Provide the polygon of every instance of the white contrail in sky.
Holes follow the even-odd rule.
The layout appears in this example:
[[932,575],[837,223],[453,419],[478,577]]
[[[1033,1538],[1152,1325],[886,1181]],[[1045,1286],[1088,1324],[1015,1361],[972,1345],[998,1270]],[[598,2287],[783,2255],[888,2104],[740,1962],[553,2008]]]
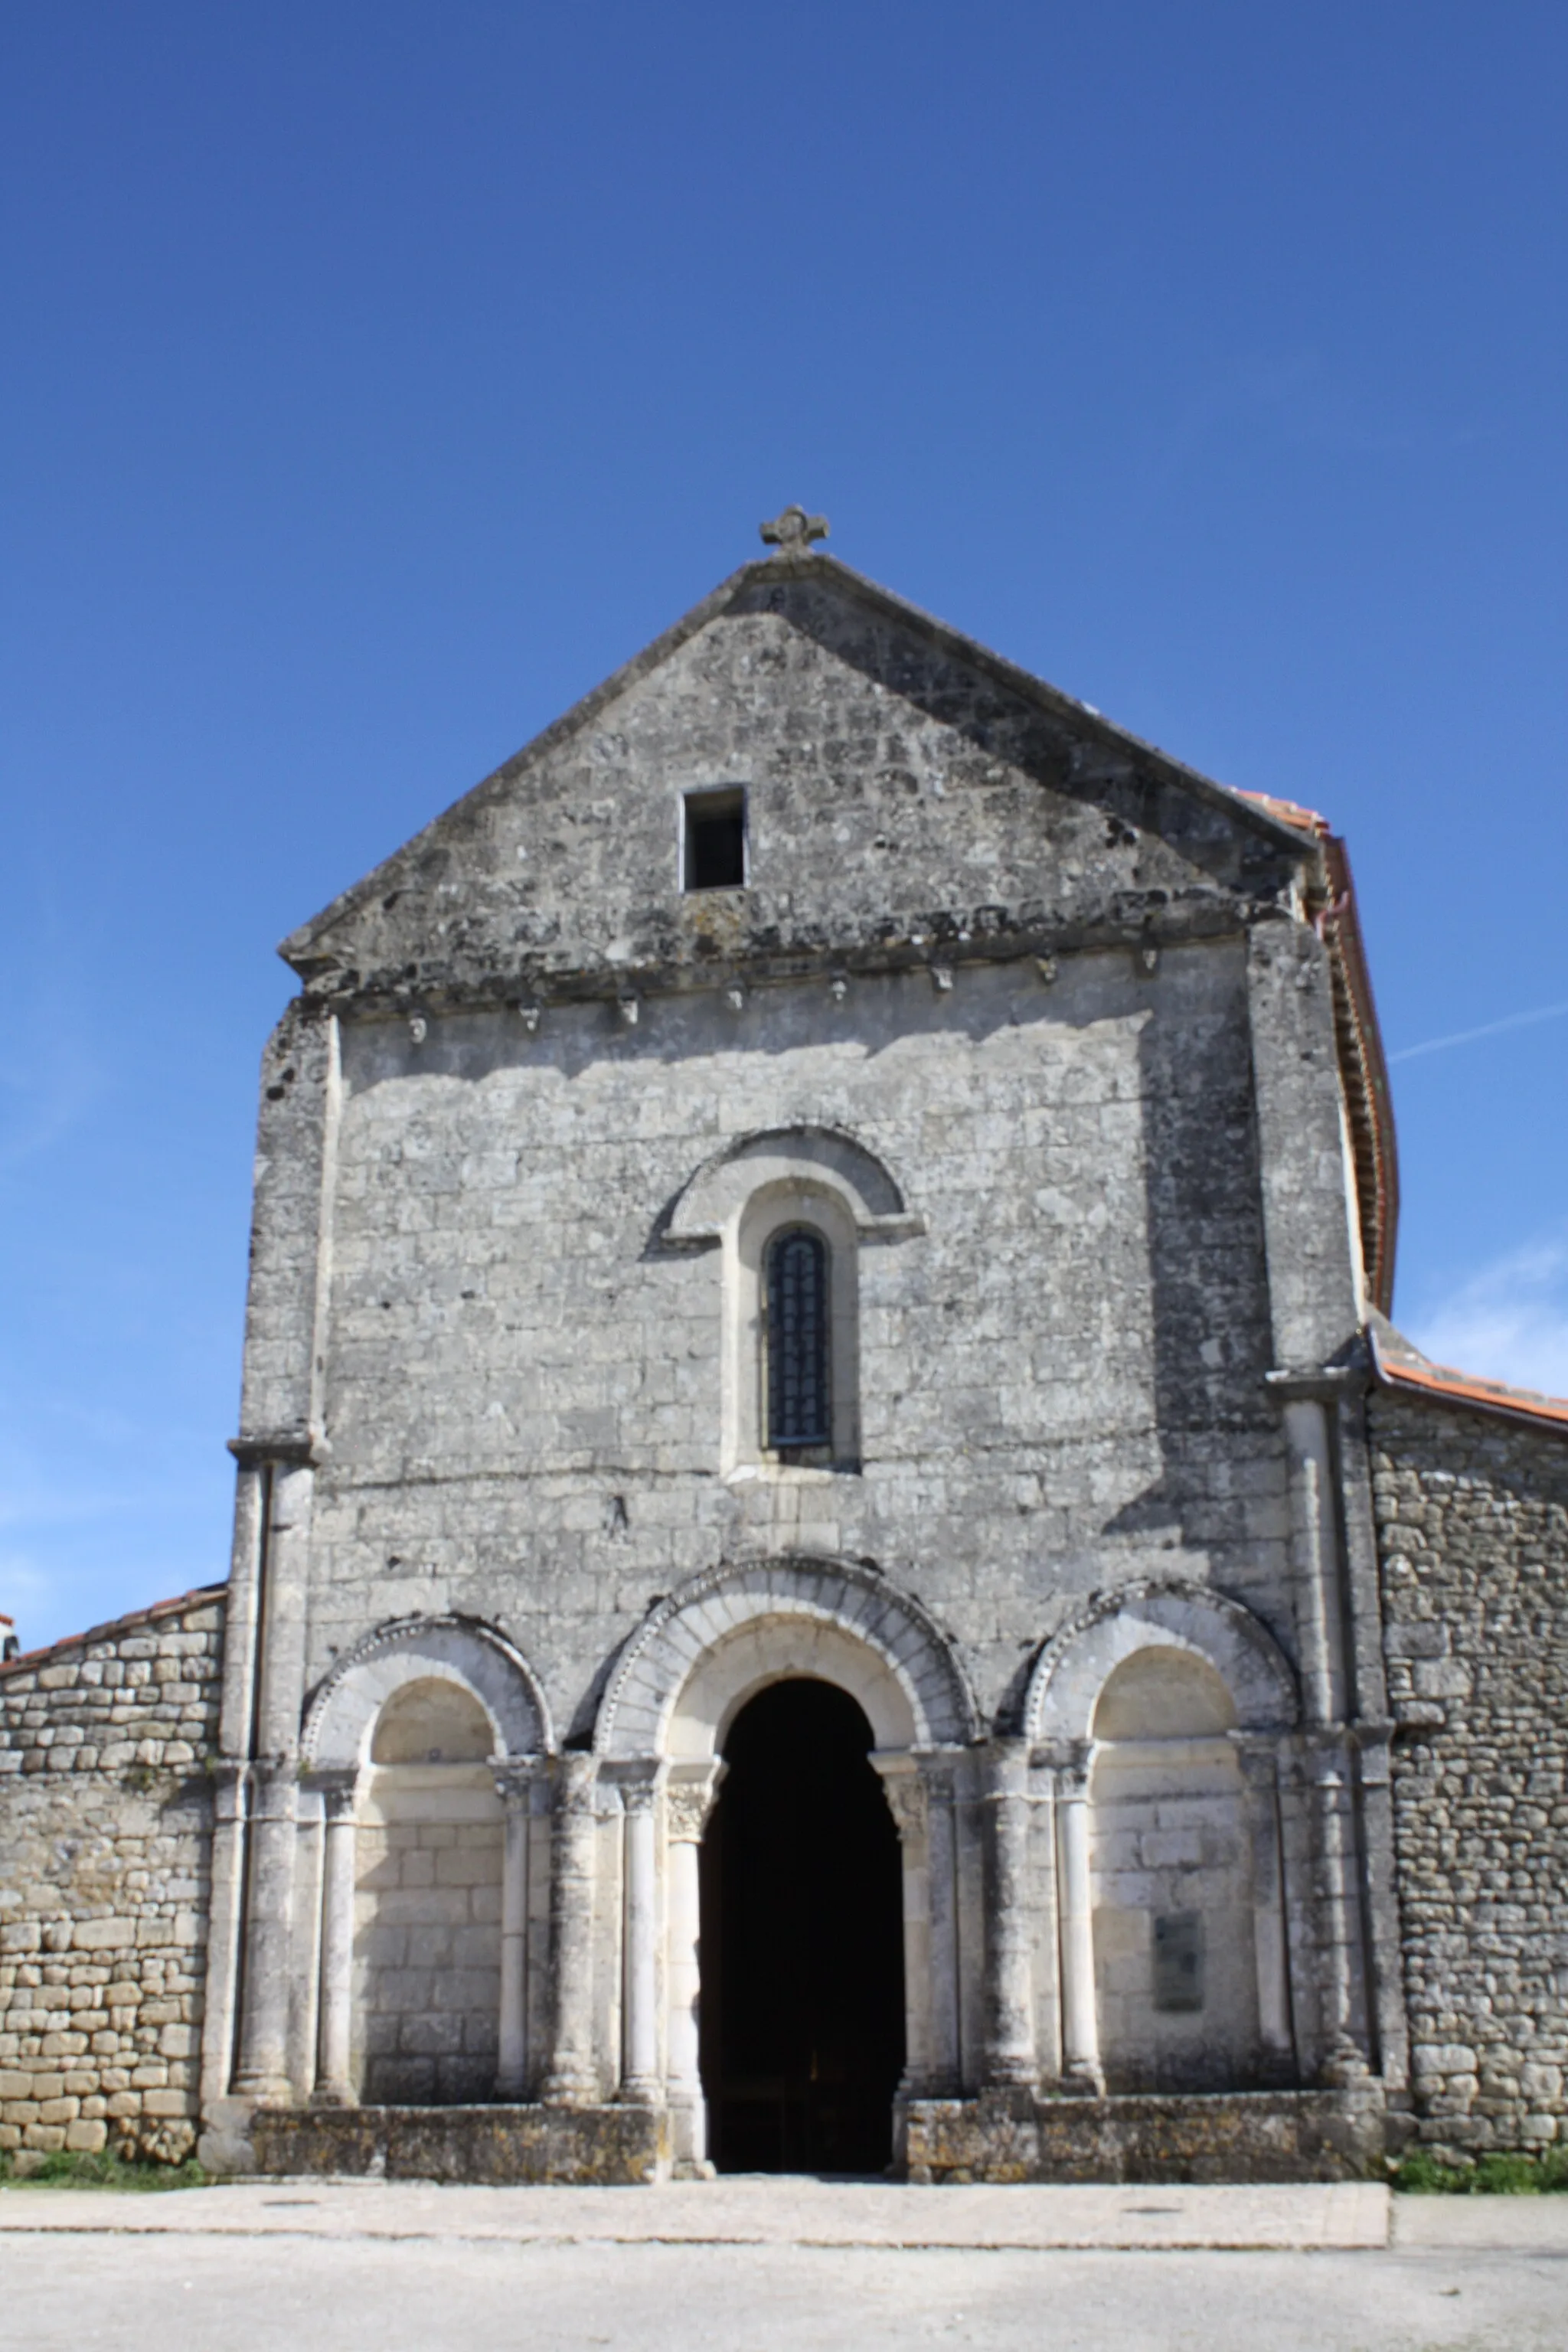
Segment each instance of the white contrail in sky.
[[1391,1064],[1488,1037],[1525,1025],[1568,1014],[1568,1001],[1505,1017],[1500,1020],[1413,1045],[1392,1054],[1387,1057]]

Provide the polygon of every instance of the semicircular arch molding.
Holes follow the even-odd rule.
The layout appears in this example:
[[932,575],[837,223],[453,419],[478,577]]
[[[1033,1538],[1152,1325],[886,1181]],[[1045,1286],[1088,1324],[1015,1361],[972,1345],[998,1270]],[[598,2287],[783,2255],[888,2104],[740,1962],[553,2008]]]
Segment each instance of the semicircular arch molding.
[[314,1768],[353,1768],[367,1761],[375,1722],[390,1696],[415,1681],[446,1681],[458,1685],[478,1701],[490,1724],[496,1755],[512,1757],[551,1751],[554,1746],[546,1701],[537,1678],[521,1653],[497,1631],[475,1621],[449,1616],[408,1618],[388,1623],[365,1637],[334,1664],[308,1706],[300,1741],[304,1760]]
[[624,1759],[665,1755],[695,1759],[718,1753],[729,1724],[745,1700],[773,1681],[813,1675],[847,1690],[866,1710],[879,1748],[963,1744],[975,1737],[977,1718],[972,1696],[952,1645],[922,1606],[870,1568],[830,1558],[788,1556],[726,1565],[699,1575],[658,1606],[629,1643],[606,1686],[593,1743],[602,1758]]
[[665,1231],[668,1244],[703,1247],[717,1243],[758,1192],[768,1187],[804,1184],[837,1200],[861,1236],[892,1240],[925,1232],[925,1219],[910,1214],[902,1191],[883,1161],[852,1137],[837,1129],[804,1125],[754,1133],[727,1146],[699,1167],[678,1197]]
[[1100,1597],[1054,1635],[1037,1662],[1025,1696],[1022,1729],[1032,1742],[1089,1738],[1099,1697],[1114,1669],[1140,1650],[1154,1647],[1174,1648],[1200,1658],[1220,1674],[1235,1706],[1238,1729],[1280,1731],[1296,1724],[1300,1710],[1295,1677],[1280,1649],[1258,1618],[1242,1604],[1203,1586],[1173,1580],[1142,1582]]

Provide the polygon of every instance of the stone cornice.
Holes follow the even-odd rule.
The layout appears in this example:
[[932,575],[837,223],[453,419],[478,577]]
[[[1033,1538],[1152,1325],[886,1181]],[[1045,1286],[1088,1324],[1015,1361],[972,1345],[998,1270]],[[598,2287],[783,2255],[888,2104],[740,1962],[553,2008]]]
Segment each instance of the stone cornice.
[[786,986],[805,981],[947,973],[960,966],[1051,961],[1068,954],[1126,951],[1139,959],[1147,977],[1149,951],[1237,937],[1247,925],[1285,919],[1285,910],[1272,900],[1247,900],[1216,888],[1174,901],[1165,892],[1125,893],[1100,911],[1007,919],[1007,910],[984,907],[925,915],[923,931],[746,950],[743,945],[717,959],[691,953],[622,964],[551,966],[543,958],[521,959],[511,968],[471,979],[436,973],[416,980],[353,979],[323,970],[312,976],[300,1003],[351,1022],[481,1011],[537,1011],[557,1006],[597,1004],[609,1008],[637,1000]]

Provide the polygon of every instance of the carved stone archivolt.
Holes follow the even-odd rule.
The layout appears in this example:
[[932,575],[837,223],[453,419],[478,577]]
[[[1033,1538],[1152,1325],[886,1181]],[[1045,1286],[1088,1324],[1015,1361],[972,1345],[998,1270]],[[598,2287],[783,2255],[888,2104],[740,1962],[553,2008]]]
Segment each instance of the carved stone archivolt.
[[[594,1744],[598,1754],[610,1760],[667,1752],[672,1717],[706,1682],[706,1662],[721,1654],[735,1654],[738,1637],[759,1639],[771,1623],[775,1649],[792,1638],[842,1636],[846,1669],[858,1677],[845,1684],[865,1706],[881,1745],[965,1743],[977,1727],[973,1702],[952,1644],[918,1601],[863,1562],[814,1556],[768,1557],[718,1566],[691,1580],[652,1610],[622,1654],[601,1704]],[[772,1661],[772,1677],[789,1669],[781,1651]],[[717,1737],[716,1722],[702,1726],[703,1740]]]
[[410,1617],[379,1626],[334,1664],[305,1711],[300,1745],[303,1759],[319,1769],[352,1766],[365,1759],[374,1722],[389,1698],[408,1683],[433,1678],[458,1684],[476,1700],[488,1717],[497,1754],[513,1757],[550,1748],[552,1744],[549,1714],[541,1685],[522,1654],[496,1628],[451,1614],[437,1617]]

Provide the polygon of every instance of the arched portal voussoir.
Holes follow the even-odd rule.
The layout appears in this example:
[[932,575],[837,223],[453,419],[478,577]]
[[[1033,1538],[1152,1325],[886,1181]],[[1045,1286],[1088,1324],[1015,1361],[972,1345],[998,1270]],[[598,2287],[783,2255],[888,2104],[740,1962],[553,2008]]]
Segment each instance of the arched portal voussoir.
[[1297,1723],[1300,1699],[1293,1672],[1275,1641],[1253,1612],[1227,1596],[1197,1584],[1172,1580],[1141,1581],[1099,1596],[1052,1637],[1035,1665],[1024,1703],[1023,1727],[1026,1738],[1040,1742],[1089,1738],[1100,1694],[1114,1669],[1138,1650],[1152,1647],[1185,1649],[1215,1669],[1226,1685],[1242,1730],[1279,1731]]
[[735,1706],[750,1691],[791,1675],[817,1675],[850,1690],[864,1706],[880,1745],[901,1746],[961,1744],[974,1737],[976,1717],[969,1688],[951,1644],[920,1603],[858,1562],[791,1556],[734,1563],[706,1571],[659,1603],[627,1645],[601,1701],[594,1747],[606,1759],[711,1751]]
[[489,1719],[498,1756],[551,1751],[554,1744],[543,1690],[523,1655],[497,1630],[463,1617],[451,1616],[403,1618],[377,1628],[338,1660],[310,1702],[304,1718],[300,1748],[307,1762],[318,1768],[355,1766],[366,1760],[376,1717],[392,1695],[414,1681],[447,1681],[460,1685],[477,1700]]

